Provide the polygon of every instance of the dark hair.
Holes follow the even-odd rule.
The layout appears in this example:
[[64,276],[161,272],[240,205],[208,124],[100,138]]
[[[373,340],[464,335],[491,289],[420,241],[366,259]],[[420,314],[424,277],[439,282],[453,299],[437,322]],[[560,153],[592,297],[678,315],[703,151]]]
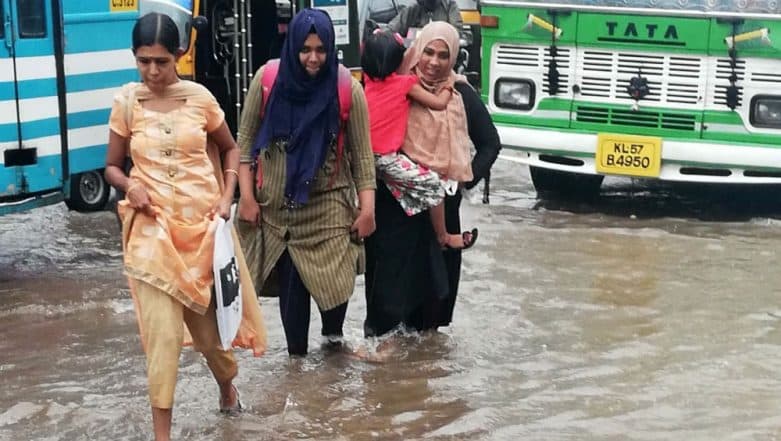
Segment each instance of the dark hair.
[[134,54],[139,47],[159,44],[169,51],[171,54],[176,55],[179,50],[180,42],[179,32],[175,23],[169,16],[159,13],[153,12],[144,15],[137,20],[133,28],[132,35],[132,46]]
[[398,41],[395,35],[388,31],[383,31],[371,34],[364,43],[363,52],[361,58],[361,66],[365,74],[371,78],[377,80],[382,80],[396,71],[402,63],[404,55],[405,49],[404,45]]

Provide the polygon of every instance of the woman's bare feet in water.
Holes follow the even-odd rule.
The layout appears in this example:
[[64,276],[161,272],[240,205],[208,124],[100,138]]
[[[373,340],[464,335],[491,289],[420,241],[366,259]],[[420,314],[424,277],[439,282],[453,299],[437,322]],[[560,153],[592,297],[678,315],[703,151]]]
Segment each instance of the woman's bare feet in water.
[[367,346],[362,346],[352,350],[350,356],[359,360],[374,363],[384,363],[388,361],[399,352],[400,347],[398,341],[394,338],[390,338],[383,341],[373,350]]

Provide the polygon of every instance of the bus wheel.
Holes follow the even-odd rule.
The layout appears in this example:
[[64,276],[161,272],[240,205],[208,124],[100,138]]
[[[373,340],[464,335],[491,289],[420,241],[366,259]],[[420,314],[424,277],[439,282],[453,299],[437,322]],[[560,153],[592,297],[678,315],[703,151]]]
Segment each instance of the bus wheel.
[[599,175],[594,175],[566,172],[530,166],[529,168],[532,182],[539,196],[588,197],[595,197],[599,194],[600,186],[605,176]]
[[98,211],[104,209],[108,201],[110,194],[110,187],[104,178],[102,169],[83,173],[72,176],[70,180],[70,198],[65,201],[68,208],[76,211],[85,212]]

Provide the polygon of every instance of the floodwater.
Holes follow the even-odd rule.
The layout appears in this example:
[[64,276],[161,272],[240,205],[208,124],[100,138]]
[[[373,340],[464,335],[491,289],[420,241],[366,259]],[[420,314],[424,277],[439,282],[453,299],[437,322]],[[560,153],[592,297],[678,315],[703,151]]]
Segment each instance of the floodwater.
[[[407,336],[386,363],[367,363],[319,349],[319,316],[313,316],[309,357],[288,359],[275,299],[263,299],[270,346],[266,356],[256,359],[241,351],[238,384],[246,411],[237,418],[222,417],[217,411],[217,390],[202,359],[188,348],[183,352],[174,415],[174,439],[185,440],[659,440],[772,440],[781,438],[781,275],[778,252],[781,248],[781,204],[776,189],[745,191],[730,189],[707,190],[659,186],[650,188],[631,181],[608,181],[601,197],[588,203],[537,201],[525,167],[501,159],[495,167],[490,205],[482,205],[477,194],[463,208],[465,226],[480,226],[478,245],[465,254],[461,291],[453,325],[436,334]],[[69,212],[61,205],[0,219],[0,440],[151,440],[144,362],[130,299],[121,272],[116,220],[107,212],[88,215]],[[351,345],[378,344],[362,339],[363,284],[358,285],[344,331]]]

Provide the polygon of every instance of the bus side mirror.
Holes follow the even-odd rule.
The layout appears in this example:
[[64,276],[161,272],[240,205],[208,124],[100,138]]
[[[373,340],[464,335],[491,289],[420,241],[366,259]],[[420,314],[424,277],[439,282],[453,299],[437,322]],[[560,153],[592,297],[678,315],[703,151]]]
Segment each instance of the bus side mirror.
[[195,16],[192,20],[192,24],[193,28],[195,28],[197,32],[201,32],[207,30],[209,25],[208,19],[206,17],[202,16]]

